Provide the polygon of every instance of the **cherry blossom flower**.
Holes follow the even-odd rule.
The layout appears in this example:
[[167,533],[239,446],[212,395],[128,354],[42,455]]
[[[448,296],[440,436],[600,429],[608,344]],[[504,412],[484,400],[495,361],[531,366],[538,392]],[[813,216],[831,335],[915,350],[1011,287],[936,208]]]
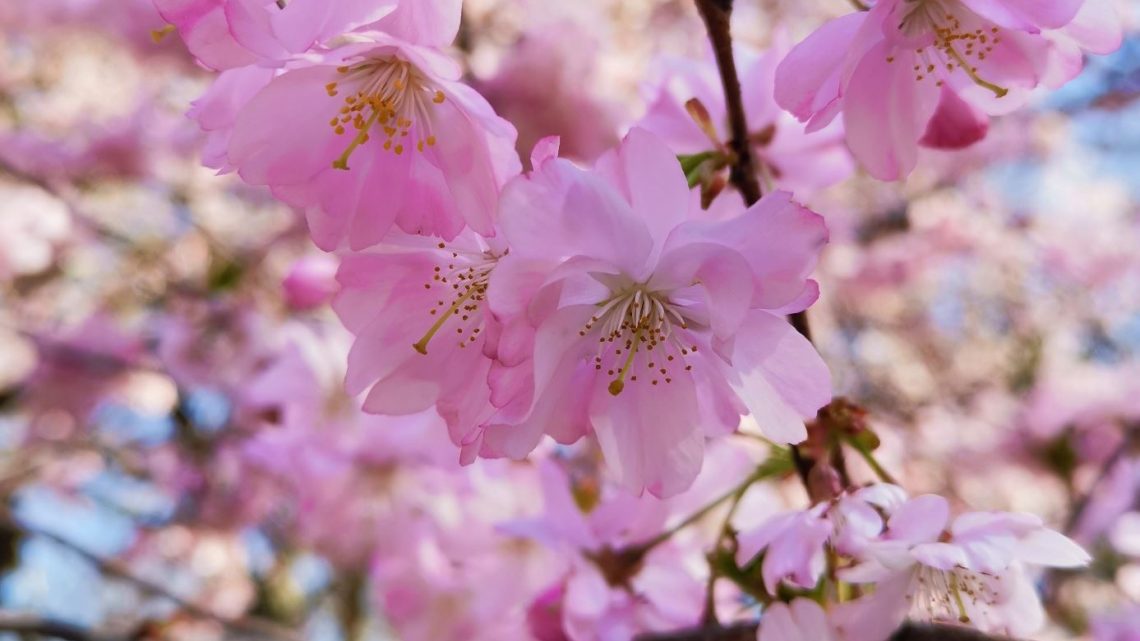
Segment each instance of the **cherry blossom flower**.
[[468,232],[451,243],[419,237],[399,236],[369,252],[345,255],[337,277],[341,288],[332,305],[348,330],[356,337],[348,357],[347,390],[354,395],[368,390],[363,406],[366,412],[399,415],[421,412],[435,406],[448,423],[454,444],[467,445],[472,431],[492,413],[488,381],[499,323],[486,312],[486,297],[490,278],[506,251],[496,239],[486,240]]
[[808,125],[809,132],[823,128],[842,112],[848,144],[860,163],[876,178],[890,180],[903,178],[915,167],[918,144],[946,148],[963,147],[985,137],[989,115],[1000,115],[1024,104],[1029,91],[1040,85],[1057,86],[1072,78],[1081,66],[1081,49],[1106,52],[1120,43],[1119,24],[1103,15],[1111,10],[1098,1],[1071,0],[1043,3],[1027,3],[1008,0],[884,0],[873,4],[869,11],[852,13],[826,24],[793,49],[777,70],[775,100]]
[[[834,123],[818,131],[805,133],[803,124],[797,122],[777,105],[773,95],[776,66],[788,48],[778,43],[772,49],[762,52],[740,45],[734,49],[740,71],[746,117],[751,130],[750,137],[762,183],[793,192],[801,197],[848,177],[853,172],[853,163],[843,144],[843,133],[839,123]],[[723,150],[729,137],[727,111],[715,63],[711,59],[701,62],[679,59],[665,61],[665,69],[656,85],[656,93],[646,114],[636,125],[659,135],[678,154],[692,155],[712,150]],[[701,123],[686,109],[686,103],[695,97],[707,111],[709,119]]]
[[497,317],[528,319],[523,330],[504,332],[503,345],[533,345],[532,357],[498,375],[491,386],[507,400],[486,436],[491,454],[525,455],[545,432],[571,440],[588,429],[596,436],[611,469],[629,489],[667,497],[688,487],[701,467],[705,436],[734,431],[742,414],[751,412],[765,433],[782,443],[804,439],[804,420],[830,399],[829,373],[815,350],[779,316],[805,307],[817,298],[817,285],[807,277],[828,234],[821,218],[777,192],[729,221],[689,220],[690,211],[699,211],[673,153],[651,133],[634,128],[617,151],[601,158],[594,171],[584,171],[559,158],[537,158],[535,172],[506,186],[500,224],[512,252],[501,261],[489,288],[489,304]]
[[[555,463],[547,460],[539,466],[543,495],[543,514],[534,518],[516,520],[500,525],[502,531],[538,541],[569,560],[558,581],[537,597],[530,607],[531,630],[537,635],[542,632],[552,639],[556,630],[572,641],[606,641],[632,637],[641,632],[687,626],[699,618],[703,586],[697,578],[680,569],[681,550],[670,542],[633,556],[623,552],[653,537],[664,528],[670,506],[650,496],[636,497],[611,486],[597,490],[598,480],[577,484]],[[555,611],[560,616],[558,621],[549,620]]]
[[758,558],[765,589],[774,595],[781,581],[803,589],[814,589],[821,576],[826,562],[826,545],[834,548],[838,553],[859,558],[869,545],[878,539],[884,528],[882,513],[888,513],[906,498],[904,491],[895,485],[878,484],[844,494],[833,501],[820,503],[807,510],[790,511],[775,515],[757,526],[743,531],[738,535],[737,562],[743,567]]
[[514,128],[496,115],[483,98],[459,81],[460,67],[440,51],[378,32],[356,35],[353,42],[326,53],[310,53],[275,77],[238,109],[226,145],[226,160],[248,184],[268,185],[279,199],[307,211],[312,237],[321,249],[331,250],[346,242],[354,250],[378,243],[394,224],[408,233],[454,238],[466,225],[485,235],[493,234],[492,221],[501,184],[519,170]]
[[764,553],[761,570],[765,586],[769,593],[775,594],[781,580],[805,589],[814,588],[822,573],[826,562],[824,545],[831,535],[834,526],[822,516],[828,505],[820,504],[810,510],[790,512],[776,516],[760,527],[740,536],[737,558],[741,566],[760,553]]
[[866,562],[844,571],[840,577],[851,582],[876,582],[876,591],[860,615],[886,622],[888,629],[898,626],[910,611],[925,619],[968,622],[982,630],[1022,636],[1035,632],[1044,622],[1044,612],[1024,566],[1077,567],[1088,564],[1090,556],[1068,537],[1046,528],[1038,517],[1028,514],[993,512],[964,513],[950,522],[948,502],[940,496],[924,495],[912,499],[895,510],[880,541],[867,548]]

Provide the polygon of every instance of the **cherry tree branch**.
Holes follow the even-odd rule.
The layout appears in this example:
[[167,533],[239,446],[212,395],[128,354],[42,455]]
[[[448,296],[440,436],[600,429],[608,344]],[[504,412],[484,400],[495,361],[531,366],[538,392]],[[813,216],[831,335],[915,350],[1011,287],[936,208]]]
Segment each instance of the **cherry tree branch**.
[[123,634],[119,635],[87,628],[66,622],[39,616],[40,615],[0,611],[0,633],[12,633],[18,635],[31,635],[49,637],[66,641],[130,641],[135,635]]
[[696,5],[705,24],[716,60],[725,96],[729,121],[730,135],[729,146],[733,153],[730,169],[730,181],[740,192],[749,206],[758,201],[762,195],[753,156],[739,78],[734,59],[730,22],[733,0],[696,0]]
[[[762,198],[762,191],[757,177],[756,162],[749,139],[749,131],[740,82],[734,59],[730,24],[734,0],[696,0],[696,5],[706,27],[716,60],[726,101],[730,133],[729,146],[733,153],[730,169],[730,181],[742,195],[749,206]],[[794,328],[810,341],[812,337],[809,323],[805,312],[798,312],[791,315],[789,319]]]
[[29,535],[42,537],[70,550],[82,557],[104,574],[130,583],[144,592],[171,601],[181,610],[195,617],[214,621],[236,634],[278,641],[301,641],[301,637],[295,632],[272,621],[250,616],[234,617],[215,612],[173,593],[162,585],[136,575],[121,562],[100,556],[53,532],[28,527],[20,522],[5,508],[0,508],[0,522]]
[[[762,192],[756,173],[755,160],[749,140],[749,132],[739,77],[735,63],[730,23],[734,0],[694,0],[705,25],[718,67],[726,103],[731,137],[729,146],[733,153],[730,169],[730,181],[742,195],[748,206],[761,200]],[[791,448],[797,471],[805,487],[809,487],[809,475],[812,461],[806,459],[794,444]],[[791,315],[788,320],[797,331],[811,342],[811,329],[805,312],[800,311]]]
[[[633,641],[755,641],[757,636],[758,622],[732,624],[724,626],[704,626],[666,633],[646,633],[635,637]],[[974,629],[960,626],[933,624],[920,624],[907,622],[890,637],[889,641],[1011,641],[1006,637],[991,636]]]

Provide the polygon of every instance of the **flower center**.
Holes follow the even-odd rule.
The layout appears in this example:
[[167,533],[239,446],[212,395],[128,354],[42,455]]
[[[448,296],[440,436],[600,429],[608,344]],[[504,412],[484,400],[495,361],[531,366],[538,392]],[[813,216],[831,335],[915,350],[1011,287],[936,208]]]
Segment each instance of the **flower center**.
[[956,620],[964,624],[971,621],[966,604],[973,605],[975,610],[985,609],[998,601],[998,592],[996,582],[1000,579],[993,575],[969,570],[960,567],[947,571],[941,570],[927,566],[920,566],[916,577],[917,585],[912,603],[914,608],[931,620]]
[[[1008,89],[988,81],[980,76],[978,67],[1001,41],[1000,30],[996,25],[988,27],[966,9],[961,17],[952,10],[958,8],[956,0],[905,0],[902,17],[897,29],[907,37],[914,38],[933,35],[934,43],[918,51],[919,61],[915,66],[916,81],[920,82],[942,70],[949,74],[960,68],[975,84],[990,90],[999,98],[1008,94]],[[942,87],[943,79],[936,79],[936,85]],[[893,61],[893,57],[888,57],[888,62]]]
[[[616,293],[599,304],[600,310],[591,317],[579,332],[582,337],[592,334],[598,336],[599,352],[594,359],[595,370],[605,370],[612,378],[607,390],[613,395],[618,396],[625,388],[627,376],[631,383],[638,380],[635,370],[641,365],[650,371],[650,384],[657,385],[662,380],[667,384],[672,382],[672,369],[679,358],[682,364],[689,353],[698,351],[696,345],[682,341],[681,330],[688,330],[688,321],[663,292],[650,292],[640,284]],[[684,364],[684,371],[691,371],[692,365]]]
[[328,123],[337,135],[344,135],[351,127],[356,133],[342,154],[332,162],[334,168],[347,170],[349,158],[356,148],[368,142],[373,129],[379,127],[385,136],[383,148],[401,155],[405,149],[405,137],[414,142],[419,151],[436,144],[432,123],[432,106],[444,103],[445,95],[417,68],[409,62],[390,56],[385,58],[373,58],[347,66],[336,68],[341,78],[324,86],[329,97],[336,97],[346,85],[356,89],[343,99],[343,105]]
[[[439,289],[440,297],[428,311],[429,316],[435,317],[435,321],[420,340],[413,344],[414,350],[426,355],[428,344],[449,320],[454,324],[459,348],[465,348],[477,340],[483,328],[483,315],[480,304],[485,300],[490,275],[501,256],[491,251],[477,252],[451,251],[446,261],[434,266],[432,279],[424,283],[424,289]],[[443,251],[447,246],[441,242],[437,247]]]

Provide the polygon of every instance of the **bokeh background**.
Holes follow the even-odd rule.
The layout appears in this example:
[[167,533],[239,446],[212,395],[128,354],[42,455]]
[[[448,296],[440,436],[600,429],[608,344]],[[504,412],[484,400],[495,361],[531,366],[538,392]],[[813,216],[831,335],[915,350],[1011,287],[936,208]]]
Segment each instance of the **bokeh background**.
[[[198,166],[202,135],[184,113],[213,77],[195,64],[146,0],[2,0],[0,21],[0,629],[34,615],[105,638],[464,639],[462,608],[521,612],[527,604],[494,583],[504,572],[521,584],[541,583],[542,553],[495,530],[497,520],[533,513],[541,502],[533,470],[522,464],[459,469],[438,434],[362,416],[340,390],[347,340],[327,305],[336,263],[310,246],[302,218],[264,193]],[[833,232],[818,273],[824,297],[810,312],[817,340],[843,394],[862,403],[883,443],[878,457],[912,492],[937,491],[976,509],[1030,510],[1081,541],[1096,557],[1090,571],[1042,577],[1048,607],[1056,622],[1041,638],[1135,641],[1140,619],[1140,1],[1117,2],[1128,36],[1117,54],[1091,60],[1077,81],[994,123],[987,140],[964,152],[929,152],[906,183],[885,184],[859,176],[809,197]],[[472,81],[519,130],[523,157],[540,136],[560,134],[563,152],[587,162],[613,144],[643,112],[660,56],[705,57],[704,31],[690,3],[682,0],[467,0],[459,45]],[[852,9],[844,0],[737,0],[736,36],[761,48],[779,38],[799,39],[824,20]],[[512,551],[485,563],[457,564],[467,546]],[[320,412],[297,416],[290,399],[316,398]],[[769,500],[797,496],[792,487],[775,489]]]

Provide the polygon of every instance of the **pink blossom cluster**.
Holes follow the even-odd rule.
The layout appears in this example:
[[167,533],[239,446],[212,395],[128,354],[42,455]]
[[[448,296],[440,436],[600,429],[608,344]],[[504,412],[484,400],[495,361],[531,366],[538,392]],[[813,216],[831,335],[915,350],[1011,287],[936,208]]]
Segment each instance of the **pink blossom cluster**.
[[[322,3],[316,18],[307,4],[226,2],[164,8],[201,62],[225,70],[191,114],[209,134],[207,164],[237,174],[305,212],[317,246],[343,251],[335,310],[357,339],[349,356],[348,392],[363,393],[365,411],[400,416],[436,408],[467,463],[476,456],[523,458],[547,436],[566,444],[588,435],[597,439],[615,475],[630,489],[666,496],[686,490],[702,466],[704,438],[734,431],[742,414],[751,414],[778,443],[798,442],[806,436],[803,423],[831,398],[828,371],[810,345],[779,317],[808,308],[819,292],[808,276],[828,235],[821,218],[779,191],[750,207],[723,211],[718,222],[705,221],[672,149],[639,127],[587,170],[557,157],[557,139],[536,143],[529,173],[521,176],[512,127],[460,79],[460,70],[443,49],[459,24],[459,3]],[[770,97],[759,94],[757,108],[775,110]]]

